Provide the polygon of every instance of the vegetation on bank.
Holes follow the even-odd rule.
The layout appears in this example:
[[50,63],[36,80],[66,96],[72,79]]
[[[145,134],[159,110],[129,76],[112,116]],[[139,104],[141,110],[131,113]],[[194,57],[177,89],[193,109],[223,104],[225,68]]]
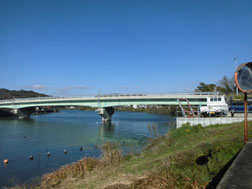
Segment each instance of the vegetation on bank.
[[94,107],[83,106],[79,106],[75,108],[82,111],[94,111],[98,109]]
[[[75,163],[65,166],[54,172],[43,176],[42,180],[39,186],[34,186],[34,188],[44,189],[45,188],[102,188],[111,189],[128,188],[195,188],[214,188],[227,168],[231,161],[243,147],[243,123],[235,123],[224,125],[215,125],[203,128],[201,125],[190,127],[192,126],[186,125],[179,129],[175,129],[161,137],[159,137],[150,142],[142,152],[138,154],[130,154],[123,156],[117,145],[109,143],[102,146],[103,155],[99,159],[91,158],[85,158]],[[252,137],[252,122],[249,122],[249,137]],[[205,156],[205,162],[200,159]]]
[[[178,106],[150,106],[135,108],[132,107],[134,106],[117,106],[115,107],[114,107],[116,112],[143,112],[155,114],[171,115],[175,116],[177,111]],[[98,108],[84,106],[80,106],[76,108],[82,111],[94,111]]]
[[131,106],[118,106],[120,107],[115,107],[116,112],[117,111],[121,111],[138,112],[145,112],[155,114],[172,115],[176,115],[177,110],[177,106],[148,106],[144,107],[134,108]]
[[21,98],[39,97],[48,97],[48,95],[43,94],[32,91],[20,90],[12,90],[4,89],[0,88],[0,100],[6,99]]

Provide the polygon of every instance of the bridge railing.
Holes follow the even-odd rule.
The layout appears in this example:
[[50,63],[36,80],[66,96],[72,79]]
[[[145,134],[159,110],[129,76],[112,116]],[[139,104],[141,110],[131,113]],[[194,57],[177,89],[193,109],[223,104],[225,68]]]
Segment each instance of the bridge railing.
[[162,96],[179,95],[220,95],[220,93],[218,92],[166,92],[160,93],[161,92],[157,93],[125,93],[127,94],[119,93],[112,93],[96,95],[95,97],[118,97],[123,96],[121,97],[128,96]]
[[146,93],[146,96],[160,96],[175,95],[218,95],[221,93],[215,92],[168,92],[164,93]]
[[43,100],[49,100],[68,99],[72,99],[91,98],[110,97],[128,97],[126,96],[132,97],[137,96],[135,97],[148,96],[168,96],[175,95],[173,96],[186,95],[220,95],[220,93],[216,92],[166,92],[162,93],[128,93],[124,94],[120,93],[113,93],[94,95],[89,95],[77,96],[61,97],[57,96],[41,97],[23,98],[19,98],[11,99],[0,100],[0,103],[5,103],[18,102],[22,101],[22,102],[26,101]]

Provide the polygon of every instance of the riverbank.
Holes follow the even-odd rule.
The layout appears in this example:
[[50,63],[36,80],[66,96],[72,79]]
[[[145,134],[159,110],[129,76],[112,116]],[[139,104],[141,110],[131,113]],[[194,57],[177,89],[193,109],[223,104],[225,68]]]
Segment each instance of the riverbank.
[[[235,124],[216,125],[203,128],[202,126],[184,126],[178,129],[172,131],[152,141],[141,153],[134,155],[127,155],[123,158],[122,154],[114,144],[108,144],[103,147],[103,155],[100,159],[90,158],[85,158],[73,164],[65,166],[54,172],[44,176],[39,186],[34,187],[37,188],[104,188],[108,189],[123,188],[214,188],[232,160],[243,146],[243,123],[233,123]],[[251,127],[252,129],[252,122],[249,122],[249,137],[252,136]],[[205,158],[208,162],[200,161]]]
[[[144,112],[154,114],[166,115],[170,115],[175,116],[177,112],[177,107],[175,106],[161,106],[155,107],[157,106],[151,106],[143,107],[133,108],[133,106],[117,106],[113,108],[115,108],[115,112]],[[94,111],[98,108],[91,107],[81,106],[76,108],[76,109],[83,111]]]
[[118,111],[136,112],[144,112],[154,114],[166,115],[170,115],[175,116],[177,111],[177,107],[175,106],[152,106],[142,107],[134,108],[131,106],[118,106],[120,107],[115,107],[115,110]]

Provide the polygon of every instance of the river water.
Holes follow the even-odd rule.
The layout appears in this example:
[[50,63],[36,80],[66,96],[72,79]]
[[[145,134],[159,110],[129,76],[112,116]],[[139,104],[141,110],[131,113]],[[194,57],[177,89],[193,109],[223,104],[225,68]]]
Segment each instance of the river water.
[[[101,153],[98,147],[103,143],[109,141],[117,142],[125,153],[130,152],[137,152],[145,145],[153,135],[149,132],[148,125],[154,125],[159,135],[163,134],[173,127],[175,122],[174,118],[167,116],[133,112],[117,112],[113,115],[111,124],[103,124],[100,117],[96,112],[90,111],[63,110],[57,113],[31,116],[31,119],[27,120],[0,119],[0,187],[7,185],[9,186],[18,183],[22,183],[49,172],[53,171],[66,164],[77,161],[84,157],[99,157]],[[8,166],[3,164],[4,158],[9,160]],[[35,159],[29,160],[31,154]],[[47,156],[47,152],[51,153],[50,157]],[[63,152],[67,150],[67,155]],[[83,150],[79,150],[82,146]]]

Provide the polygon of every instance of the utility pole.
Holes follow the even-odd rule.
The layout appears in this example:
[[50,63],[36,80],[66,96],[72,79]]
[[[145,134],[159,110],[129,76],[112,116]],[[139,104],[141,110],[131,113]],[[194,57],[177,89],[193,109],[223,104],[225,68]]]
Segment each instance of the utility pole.
[[[237,63],[237,58],[234,58],[235,63],[236,67],[236,71],[237,70],[237,66],[238,68]],[[238,96],[238,86],[236,86],[236,96]]]

